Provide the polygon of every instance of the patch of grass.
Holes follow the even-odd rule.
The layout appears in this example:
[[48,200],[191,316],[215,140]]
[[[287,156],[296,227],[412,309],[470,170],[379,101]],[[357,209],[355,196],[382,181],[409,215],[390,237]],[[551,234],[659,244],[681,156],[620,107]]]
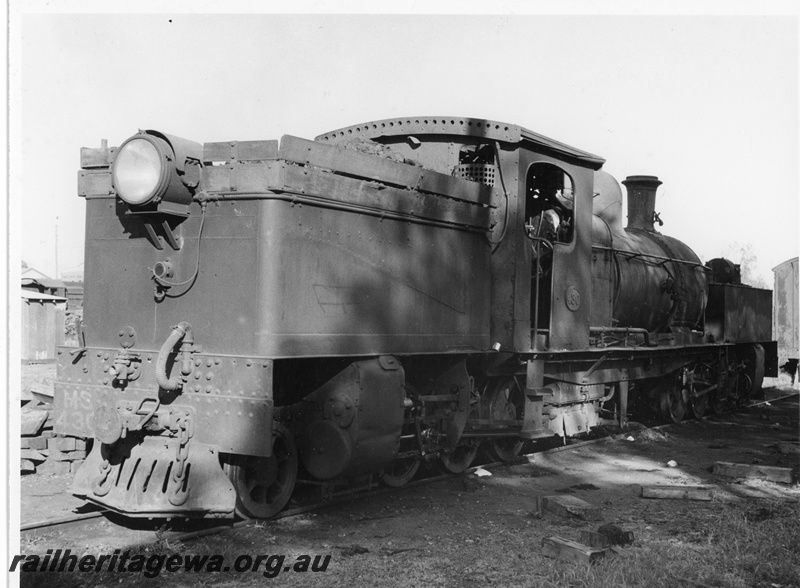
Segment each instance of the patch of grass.
[[[723,510],[717,516],[686,528],[686,535],[675,532],[675,528],[636,544],[623,556],[607,558],[592,566],[585,566],[550,560],[544,570],[539,570],[536,579],[522,579],[521,585],[549,587],[589,588],[597,586],[640,587],[710,586],[724,588],[783,588],[800,587],[800,509],[797,504],[773,501],[758,501],[744,509],[734,507]],[[750,513],[758,513],[756,521]]]

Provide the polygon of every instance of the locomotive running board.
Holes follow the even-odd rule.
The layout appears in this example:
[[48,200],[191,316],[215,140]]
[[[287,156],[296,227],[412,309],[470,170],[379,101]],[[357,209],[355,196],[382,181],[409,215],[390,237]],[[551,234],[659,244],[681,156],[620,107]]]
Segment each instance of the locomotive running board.
[[[190,517],[233,517],[235,504],[235,490],[221,467],[217,450],[212,446],[193,442],[186,446],[190,449],[184,465],[185,479],[178,481],[173,478],[178,466],[175,460],[178,440],[147,435],[142,441],[121,440],[111,448],[96,441],[92,450],[74,477],[71,493],[131,517],[185,516]],[[102,467],[108,458],[107,473]]]

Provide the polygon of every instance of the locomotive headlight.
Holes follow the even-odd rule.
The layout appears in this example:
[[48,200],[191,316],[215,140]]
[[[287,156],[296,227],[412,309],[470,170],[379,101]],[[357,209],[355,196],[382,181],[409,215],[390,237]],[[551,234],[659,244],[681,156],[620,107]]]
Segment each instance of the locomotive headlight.
[[141,131],[123,142],[117,151],[111,169],[112,186],[122,201],[130,206],[126,214],[166,214],[186,217],[195,191],[198,187],[201,177],[203,146],[195,142],[152,130]]
[[124,202],[133,205],[142,205],[159,200],[168,186],[172,163],[171,158],[171,149],[160,139],[151,135],[138,135],[129,139],[119,148],[112,172],[112,180],[117,193]]

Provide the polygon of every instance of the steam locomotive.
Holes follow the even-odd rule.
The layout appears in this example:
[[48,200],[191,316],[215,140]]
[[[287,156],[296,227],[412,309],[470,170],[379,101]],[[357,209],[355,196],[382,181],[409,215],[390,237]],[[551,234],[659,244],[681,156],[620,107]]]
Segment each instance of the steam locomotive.
[[777,347],[771,339],[771,293],[740,284],[735,264],[721,258],[704,265],[687,245],[656,230],[655,194],[660,181],[654,176],[628,176],[628,224],[622,225],[622,192],[616,180],[601,169],[604,159],[514,125],[473,118],[413,117],[373,121],[326,133],[311,141],[285,135],[279,140],[198,143],[151,130],[137,132],[118,147],[82,148],[78,194],[86,200],[85,301],[79,348],[59,347],[55,404],[56,432],[95,439],[92,450],[74,478],[72,493],[131,517],[272,517],[287,504],[297,483],[332,487],[368,479],[399,487],[414,477],[423,462],[453,473],[464,472],[481,447],[492,460],[514,460],[526,441],[581,434],[608,420],[624,425],[633,401],[656,408],[672,422],[743,401],[759,388],[764,375],[777,375]]

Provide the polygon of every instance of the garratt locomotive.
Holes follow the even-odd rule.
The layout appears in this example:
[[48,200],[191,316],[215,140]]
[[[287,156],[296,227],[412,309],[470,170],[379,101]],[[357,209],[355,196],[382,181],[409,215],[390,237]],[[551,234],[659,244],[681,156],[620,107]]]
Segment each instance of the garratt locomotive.
[[468,118],[414,117],[370,122],[327,133],[311,141],[285,135],[280,140],[197,143],[154,131],[140,131],[116,148],[82,149],[78,185],[86,204],[85,306],[80,348],[59,348],[55,405],[57,432],[94,438],[93,448],[74,480],[72,493],[130,516],[271,517],[286,505],[298,480],[328,486],[370,478],[398,487],[412,478],[423,461],[453,473],[464,471],[482,446],[493,460],[514,460],[526,440],[580,434],[609,418],[624,423],[630,398],[658,407],[667,418],[679,421],[688,409],[696,415],[748,398],[778,368],[770,330],[771,292],[737,284],[734,265],[721,259],[704,266],[688,246],[655,230],[655,176],[628,177],[628,227],[622,227],[622,193],[617,181],[601,169],[605,160],[514,125]]

